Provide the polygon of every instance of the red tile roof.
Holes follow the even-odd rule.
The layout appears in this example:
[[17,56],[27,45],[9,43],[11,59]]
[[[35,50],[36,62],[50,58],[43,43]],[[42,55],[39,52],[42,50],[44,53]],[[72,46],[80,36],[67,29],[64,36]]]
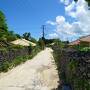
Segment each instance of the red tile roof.
[[76,40],[74,41],[69,43],[69,45],[73,46],[74,45],[79,45],[80,44],[80,40]]

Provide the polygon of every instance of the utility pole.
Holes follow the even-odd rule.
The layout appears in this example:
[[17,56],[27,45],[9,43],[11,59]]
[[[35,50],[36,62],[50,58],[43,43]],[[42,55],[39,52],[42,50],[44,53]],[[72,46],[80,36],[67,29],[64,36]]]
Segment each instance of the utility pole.
[[45,39],[45,33],[46,25],[42,25],[42,38]]
[[45,32],[46,26],[44,25],[42,25],[41,29],[42,27],[42,49],[46,48],[45,47]]

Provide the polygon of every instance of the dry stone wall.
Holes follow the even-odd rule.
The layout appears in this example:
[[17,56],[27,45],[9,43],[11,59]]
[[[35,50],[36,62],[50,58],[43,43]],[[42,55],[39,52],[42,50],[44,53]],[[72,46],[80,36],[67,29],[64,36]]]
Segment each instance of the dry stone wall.
[[21,56],[29,55],[31,51],[31,50],[28,49],[28,47],[26,47],[22,49],[15,49],[17,50],[12,49],[5,51],[0,51],[0,63],[1,63],[7,60],[7,61],[11,61],[15,59],[16,57]]

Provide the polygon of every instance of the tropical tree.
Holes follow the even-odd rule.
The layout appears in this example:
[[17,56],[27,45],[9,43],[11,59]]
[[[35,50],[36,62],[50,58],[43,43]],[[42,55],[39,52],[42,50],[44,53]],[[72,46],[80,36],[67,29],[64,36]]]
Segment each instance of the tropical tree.
[[8,28],[6,22],[5,16],[1,10],[0,13],[0,40],[6,40],[7,32],[8,32]]
[[27,40],[30,40],[31,39],[31,35],[30,32],[26,32],[23,34],[23,38]]
[[38,43],[41,49],[44,49],[45,47],[45,43],[43,39],[41,38],[39,38]]
[[0,30],[2,30],[7,31],[8,29],[6,22],[5,16],[1,10],[0,12]]
[[8,42],[16,40],[18,38],[14,32],[15,31],[8,31],[7,36],[6,37]]
[[16,34],[14,35],[18,38],[20,38],[22,37],[18,34]]
[[31,37],[30,41],[34,43],[37,43],[37,40],[35,38]]
[[5,16],[1,10],[0,12],[0,42],[3,42],[1,41],[5,42],[9,42],[17,39],[17,38],[21,38],[22,37],[18,34],[14,33],[14,31],[8,31],[8,26],[7,25]]

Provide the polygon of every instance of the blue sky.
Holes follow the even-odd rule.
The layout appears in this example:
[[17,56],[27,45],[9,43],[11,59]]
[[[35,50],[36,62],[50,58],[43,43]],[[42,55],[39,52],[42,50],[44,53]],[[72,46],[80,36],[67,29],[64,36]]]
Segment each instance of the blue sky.
[[[9,30],[12,30],[16,32],[16,33],[23,34],[25,32],[31,32],[32,36],[36,37],[36,38],[40,37],[42,31],[41,29],[41,25],[46,24],[46,21],[50,20],[54,20],[57,15],[65,15],[64,10],[64,5],[59,2],[61,1],[57,0],[1,0],[0,3],[0,11],[1,9],[4,13],[6,17],[9,28]],[[47,29],[46,34],[50,32],[52,32],[51,28],[47,27]]]
[[41,26],[42,25],[46,24],[46,37],[49,38],[60,38],[62,40],[67,40],[67,39],[71,41],[72,40],[76,39],[81,36],[90,34],[90,15],[90,10],[88,10],[88,6],[87,2],[84,1],[86,0],[78,0],[77,4],[76,2],[75,4],[74,0],[1,0],[0,3],[0,10],[3,11],[6,17],[8,26],[9,26],[9,30],[12,30],[21,35],[25,32],[31,32],[31,35],[37,39],[40,37],[42,33]]

